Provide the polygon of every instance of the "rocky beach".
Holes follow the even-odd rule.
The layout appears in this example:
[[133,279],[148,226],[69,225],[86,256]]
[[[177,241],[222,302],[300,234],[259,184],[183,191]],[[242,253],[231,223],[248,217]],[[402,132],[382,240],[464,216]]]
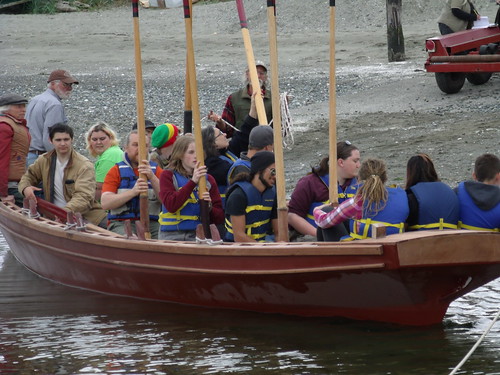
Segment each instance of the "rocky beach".
[[[459,93],[452,95],[441,93],[432,74],[425,71],[425,39],[439,34],[436,22],[443,2],[427,0],[403,2],[403,27],[406,57],[404,62],[388,63],[385,12],[385,0],[369,0],[362,3],[352,0],[336,2],[336,35],[337,131],[339,140],[349,140],[360,148],[363,157],[378,157],[388,161],[390,183],[404,184],[406,160],[416,152],[426,152],[434,159],[440,178],[452,186],[470,176],[474,158],[485,152],[500,153],[500,75],[495,73],[487,84],[474,86],[467,82]],[[125,6],[90,12],[63,13],[52,15],[24,15],[0,14],[0,60],[3,68],[0,74],[0,93],[14,92],[30,98],[45,90],[47,76],[53,69],[68,69],[81,82],[65,105],[70,124],[76,131],[76,147],[86,155],[83,133],[95,122],[101,120],[111,125],[123,138],[135,122],[136,107],[133,28],[131,7]],[[291,192],[297,180],[328,152],[329,4],[326,0],[288,0],[277,3],[277,17],[280,91],[293,96],[290,107],[295,142],[285,150],[287,192]],[[182,9],[140,8],[139,15],[146,118],[156,123],[170,122],[182,126],[184,102],[185,46],[185,29]],[[201,117],[210,110],[221,112],[228,94],[240,87],[246,59],[235,3],[231,1],[213,4],[197,3],[193,8],[193,32]],[[249,29],[256,59],[269,62],[266,1],[247,0],[245,4]],[[482,15],[493,19],[498,7],[489,0],[478,0],[474,2]]]

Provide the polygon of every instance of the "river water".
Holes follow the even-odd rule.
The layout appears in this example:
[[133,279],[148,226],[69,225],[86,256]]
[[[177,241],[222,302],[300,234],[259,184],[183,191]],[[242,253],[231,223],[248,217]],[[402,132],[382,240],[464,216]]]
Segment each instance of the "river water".
[[[99,294],[58,285],[33,274],[17,262],[0,233],[0,374],[174,374],[178,375],[209,374],[396,374],[448,374],[462,359],[491,324],[500,306],[500,278],[453,303],[442,325],[424,328],[411,328],[375,323],[292,317],[241,312],[213,310],[135,300]],[[497,322],[458,374],[500,374],[500,322]]]

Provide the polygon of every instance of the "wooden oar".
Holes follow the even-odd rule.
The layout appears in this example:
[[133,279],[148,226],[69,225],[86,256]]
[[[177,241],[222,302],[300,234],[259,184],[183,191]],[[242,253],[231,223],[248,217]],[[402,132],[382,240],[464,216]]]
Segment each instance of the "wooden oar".
[[[259,83],[253,50],[249,32],[243,3],[243,0],[236,0],[237,7],[245,49],[249,73],[253,92],[260,92],[261,88]],[[262,125],[268,125],[268,122],[263,99],[261,95],[256,95],[255,100],[259,124]]]
[[[183,134],[192,133],[192,112],[191,95],[189,81],[189,76],[187,64],[186,65],[185,88],[185,96],[184,117],[184,121]],[[187,55],[186,58],[187,60]]]
[[[187,51],[187,62],[191,102],[192,104],[193,128],[193,132],[195,140],[195,144],[197,159],[200,165],[204,165],[204,154],[202,141],[201,122],[199,108],[194,52],[194,47],[192,33],[192,28],[191,7],[190,0],[183,0]],[[205,237],[205,238],[210,239],[211,237],[209,211],[209,206],[207,201],[201,199],[202,194],[207,191],[206,178],[201,178],[198,184],[198,191],[200,198],[200,214]]]
[[276,180],[278,207],[278,221],[279,229],[277,241],[288,241],[288,219],[287,221],[288,210],[286,202],[285,179],[282,136],[280,98],[278,72],[277,32],[276,21],[276,15],[275,0],[267,0],[268,32],[269,38],[270,60],[272,87],[272,107],[273,119],[274,147],[276,170]]
[[329,199],[331,203],[338,203],[337,168],[337,142],[336,119],[336,88],[335,65],[335,0],[330,0],[330,66],[329,109],[330,113],[329,120],[329,179],[330,183],[329,190]]
[[[187,61],[188,57],[188,53],[186,50],[186,62],[185,85],[185,91],[184,124],[184,129],[183,134],[192,133],[192,109],[191,94],[189,80],[189,74]],[[192,7],[192,0],[189,0],[189,4],[190,10]],[[192,23],[189,25],[192,26]],[[191,32],[192,34],[192,29]]]
[[[147,156],[148,151],[146,145],[146,134],[145,130],[144,107],[143,86],[142,75],[142,66],[140,40],[139,21],[138,0],[132,0],[134,37],[135,59],[136,96],[137,114],[137,125],[139,140],[139,165],[144,160],[148,159]],[[146,240],[151,238],[149,230],[148,193],[146,192],[140,194],[140,220],[144,227]],[[147,176],[141,173],[140,177],[147,180]]]

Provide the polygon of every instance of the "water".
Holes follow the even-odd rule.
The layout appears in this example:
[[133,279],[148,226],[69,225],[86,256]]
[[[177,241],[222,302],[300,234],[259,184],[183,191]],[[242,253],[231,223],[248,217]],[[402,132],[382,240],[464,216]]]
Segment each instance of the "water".
[[[409,328],[383,324],[322,319],[309,319],[251,313],[213,310],[159,303],[145,302],[99,294],[66,287],[37,277],[20,265],[8,250],[4,238],[0,236],[0,374],[256,374],[316,375],[327,374],[448,374],[461,360],[491,323],[500,306],[500,279],[455,302],[450,308],[442,325],[425,328]],[[458,374],[500,374],[500,322],[497,322],[476,351]]]

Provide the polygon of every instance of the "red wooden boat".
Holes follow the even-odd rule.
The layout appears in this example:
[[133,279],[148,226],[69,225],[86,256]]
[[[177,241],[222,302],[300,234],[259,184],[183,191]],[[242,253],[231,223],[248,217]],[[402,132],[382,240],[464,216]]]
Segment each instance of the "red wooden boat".
[[345,243],[297,243],[225,244],[214,246],[189,242],[176,242],[152,240],[144,241],[126,239],[113,233],[90,226],[84,231],[65,229],[66,225],[43,217],[32,218],[14,205],[1,202],[0,207],[0,228],[16,258],[31,271],[47,279],[66,285],[109,294],[207,307],[320,317],[335,317],[386,322],[408,325],[430,325],[440,323],[452,301],[500,276],[500,233],[456,230],[412,232],[378,239],[370,239]]

